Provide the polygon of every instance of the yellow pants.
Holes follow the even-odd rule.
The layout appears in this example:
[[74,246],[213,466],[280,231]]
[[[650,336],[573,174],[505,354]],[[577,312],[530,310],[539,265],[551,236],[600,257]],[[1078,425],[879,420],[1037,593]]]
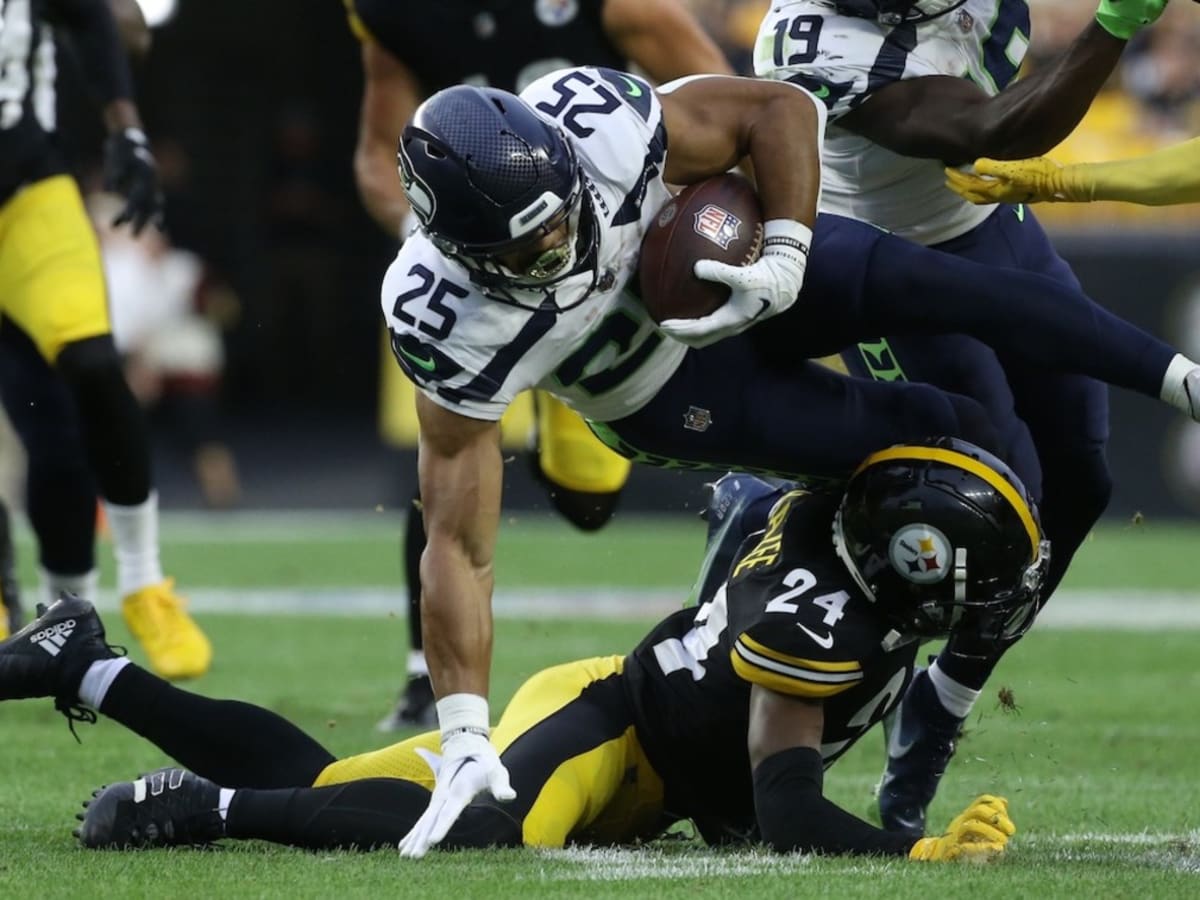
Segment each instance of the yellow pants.
[[[623,843],[657,834],[663,826],[663,787],[660,777],[651,767],[635,735],[621,686],[622,656],[587,659],[550,668],[531,677],[516,693],[491,735],[491,741],[501,755],[519,796],[504,808],[523,820],[523,842],[529,846],[562,847],[568,839],[599,843]],[[434,775],[415,749],[439,750],[439,733],[429,732],[388,747],[332,763],[317,777],[316,787],[369,778],[388,777],[418,782],[432,791]]]
[[53,363],[64,346],[75,341],[106,334],[110,331],[104,275],[97,241],[73,178],[63,175],[44,179],[18,192],[0,208],[0,312],[27,333],[47,360]]

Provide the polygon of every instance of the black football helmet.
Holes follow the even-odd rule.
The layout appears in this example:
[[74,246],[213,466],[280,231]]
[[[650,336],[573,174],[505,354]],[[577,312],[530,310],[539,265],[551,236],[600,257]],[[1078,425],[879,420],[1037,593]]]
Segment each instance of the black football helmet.
[[[539,307],[562,280],[595,267],[598,238],[582,170],[572,145],[554,124],[544,119],[516,95],[493,88],[461,85],[439,91],[420,105],[402,133],[398,153],[400,173],[406,195],[423,228],[438,249],[467,268],[473,281],[490,295],[523,306]],[[565,242],[536,256],[532,263],[519,272],[506,267],[499,258],[533,245],[565,223],[569,225]]]
[[877,20],[880,24],[893,27],[905,23],[919,24],[946,14],[963,5],[967,0],[836,0],[837,10],[844,15]]
[[1043,537],[1036,508],[1017,476],[1002,461],[972,444],[953,438],[936,438],[922,444],[892,447],[869,456],[850,479],[833,524],[834,549],[868,598],[878,605],[899,633],[923,638],[946,637],[952,629],[973,633],[987,643],[1008,642],[1022,635],[1032,624],[1049,559],[1049,542]]

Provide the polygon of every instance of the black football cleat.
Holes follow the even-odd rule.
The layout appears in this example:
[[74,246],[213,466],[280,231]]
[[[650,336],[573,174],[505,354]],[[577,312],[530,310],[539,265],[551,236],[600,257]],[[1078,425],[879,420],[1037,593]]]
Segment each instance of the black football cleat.
[[963,722],[943,708],[925,669],[918,669],[898,708],[884,721],[888,759],[885,771],[879,786],[878,799],[881,822],[884,829],[917,838],[924,837],[927,811],[956,748]]
[[78,698],[79,683],[93,661],[117,657],[115,650],[106,643],[104,627],[92,604],[72,594],[64,593],[48,608],[38,606],[39,617],[0,644],[0,700],[53,697],[57,708],[73,720],[95,721],[95,714],[80,705]]
[[130,849],[175,846],[203,846],[221,839],[225,834],[224,821],[219,812],[220,788],[211,781],[181,768],[165,768],[131,781],[106,786],[93,792],[92,800],[84,802],[85,811],[75,816],[83,823],[73,832],[83,846],[92,849]]
[[429,729],[436,728],[438,724],[436,702],[430,677],[426,675],[410,675],[403,693],[394,710],[377,723],[376,730],[386,733],[416,729]]

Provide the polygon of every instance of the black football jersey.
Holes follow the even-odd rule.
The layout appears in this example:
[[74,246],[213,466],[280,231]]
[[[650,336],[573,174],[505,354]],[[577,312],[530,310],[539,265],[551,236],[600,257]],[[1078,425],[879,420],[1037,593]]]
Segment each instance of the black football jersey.
[[360,37],[372,39],[411,69],[427,94],[460,83],[486,85],[517,93],[543,74],[566,67],[586,65],[624,70],[629,65],[608,39],[601,20],[604,0],[492,0],[486,3],[445,0],[417,5],[407,0],[346,0],[352,27]]
[[898,703],[911,677],[918,644],[911,640],[895,646],[896,636],[853,582],[833,549],[830,529],[837,498],[792,491],[777,503],[764,530],[746,538],[725,585],[702,607],[677,611],[658,625],[631,654],[626,663],[626,681],[640,739],[652,764],[664,779],[668,813],[695,820],[707,840],[756,835],[747,737],[750,687],[755,683],[779,692],[824,702],[824,732],[821,750],[827,767]]
[[66,170],[65,163],[53,137],[56,111],[56,50],[53,31],[45,21],[49,10],[44,0],[9,0],[0,5],[0,201],[8,198],[19,186]]

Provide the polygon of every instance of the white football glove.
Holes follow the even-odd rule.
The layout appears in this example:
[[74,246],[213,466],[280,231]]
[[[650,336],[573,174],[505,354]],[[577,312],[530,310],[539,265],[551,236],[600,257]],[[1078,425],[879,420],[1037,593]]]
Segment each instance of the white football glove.
[[762,254],[755,263],[745,266],[734,266],[711,260],[698,260],[692,269],[697,278],[727,284],[731,289],[730,299],[708,316],[691,319],[666,319],[658,325],[662,332],[694,348],[700,348],[740,333],[758,322],[782,312],[794,303],[802,286],[812,234],[811,229],[796,220],[774,219],[764,223],[764,240]]
[[[435,777],[435,786],[426,810],[398,845],[402,857],[419,858],[444,838],[453,824],[476,796],[487,791],[499,801],[511,801],[516,795],[510,784],[509,774],[488,738],[486,728],[477,725],[459,726],[456,716],[446,714],[444,705],[469,702],[474,706],[482,705],[482,721],[487,722],[487,701],[473,695],[455,694],[438,702],[439,718],[443,723],[441,755],[421,748],[416,750],[431,768]],[[479,718],[473,709],[470,719]]]

